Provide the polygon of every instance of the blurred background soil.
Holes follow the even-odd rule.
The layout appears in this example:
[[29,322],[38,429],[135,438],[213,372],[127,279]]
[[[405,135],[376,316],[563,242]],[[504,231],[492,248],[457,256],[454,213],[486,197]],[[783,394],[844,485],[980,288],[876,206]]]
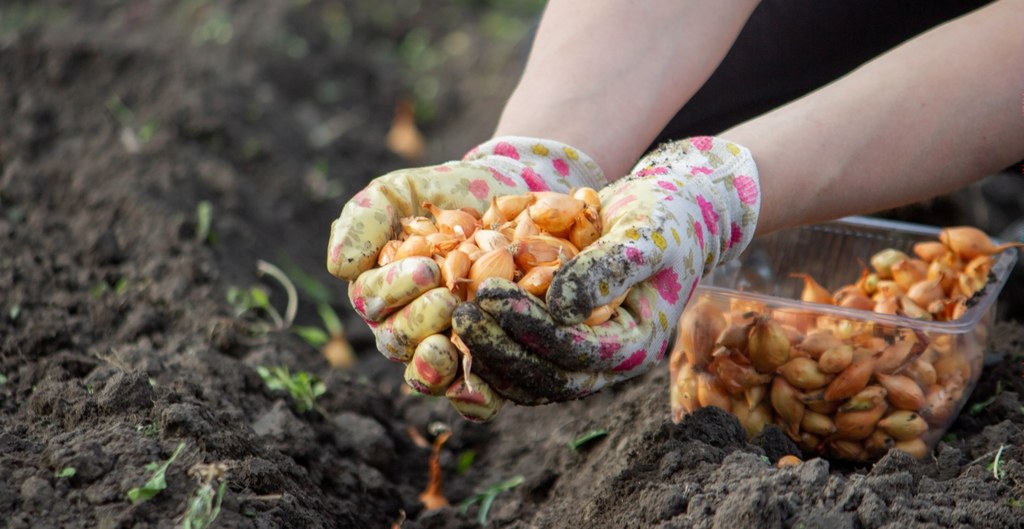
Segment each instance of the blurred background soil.
[[[1015,527],[1024,512],[1024,411],[1019,400],[1024,342],[1020,269],[1005,289],[984,375],[968,407],[932,457],[917,462],[895,452],[874,466],[849,466],[815,459],[793,470],[776,470],[771,463],[796,449],[775,429],[749,444],[733,418],[709,409],[674,427],[668,420],[667,375],[663,369],[580,402],[537,408],[507,407],[490,425],[467,424],[443,401],[410,395],[403,387],[400,368],[382,359],[367,328],[350,310],[343,285],[323,269],[328,229],[344,201],[374,176],[402,167],[447,161],[487,138],[519,73],[542,1],[262,0],[94,0],[90,1],[6,1],[0,8],[0,513],[4,528],[178,527],[195,518],[188,506],[225,484],[217,527],[479,527],[708,527]],[[1004,173],[951,195],[882,215],[929,224],[974,224],[998,235],[1024,212],[1022,177]],[[280,365],[323,381],[323,394],[305,411],[285,390],[268,388],[257,369]],[[425,512],[417,497],[427,484],[431,445],[444,429],[453,433],[438,453],[444,493],[453,506]],[[331,328],[321,315],[325,306],[337,313],[355,357],[354,368],[334,369],[320,350]],[[256,267],[260,260],[276,264],[299,287],[293,328],[275,327],[274,313],[286,314],[287,289]],[[167,461],[180,442],[185,446],[166,471],[166,490],[134,504],[127,495],[154,475],[146,464]],[[608,432],[576,450],[568,443],[596,429]]]

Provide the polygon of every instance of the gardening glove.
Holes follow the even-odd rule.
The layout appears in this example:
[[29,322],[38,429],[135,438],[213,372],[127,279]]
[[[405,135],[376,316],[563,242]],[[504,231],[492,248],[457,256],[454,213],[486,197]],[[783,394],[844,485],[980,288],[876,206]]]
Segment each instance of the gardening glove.
[[[498,196],[548,190],[566,193],[576,186],[599,188],[608,183],[596,163],[581,152],[558,142],[521,137],[498,137],[470,151],[462,160],[431,167],[399,170],[377,178],[349,201],[331,227],[327,266],[332,275],[350,281],[349,296],[355,309],[367,322],[374,332],[378,349],[389,359],[401,362],[411,362],[418,345],[428,337],[445,332],[450,327],[452,311],[461,300],[441,283],[440,269],[432,258],[411,256],[376,269],[378,254],[387,241],[396,238],[401,231],[399,218],[429,214],[422,204],[428,202],[443,210],[470,207],[483,212],[489,207],[492,196]],[[487,387],[481,382],[472,385],[467,398],[479,398],[474,394]],[[427,343],[438,345],[437,338]]]
[[[454,312],[453,327],[473,353],[473,370],[501,396],[521,404],[538,404],[576,399],[642,373],[663,357],[672,331],[700,278],[719,264],[736,257],[752,239],[759,211],[760,197],[757,169],[748,149],[715,137],[697,137],[663,145],[640,160],[629,175],[600,190],[603,235],[557,271],[546,295],[546,304],[511,282],[493,278],[480,283],[474,302],[461,304]],[[582,322],[596,309],[629,292],[609,320],[593,326]]]

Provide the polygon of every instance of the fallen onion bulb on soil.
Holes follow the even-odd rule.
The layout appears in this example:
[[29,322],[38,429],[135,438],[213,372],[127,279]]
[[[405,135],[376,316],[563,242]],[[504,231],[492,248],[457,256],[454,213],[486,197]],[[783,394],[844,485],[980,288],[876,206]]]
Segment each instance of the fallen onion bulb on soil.
[[[751,438],[773,423],[809,454],[859,461],[877,460],[891,449],[903,450],[918,459],[926,456],[953,420],[982,371],[981,348],[988,330],[983,323],[961,335],[874,323],[871,317],[849,318],[808,310],[769,307],[740,297],[718,302],[712,294],[695,298],[680,317],[675,345],[669,356],[672,419],[677,422],[697,408],[714,405],[734,414]],[[874,253],[856,281],[830,290],[810,274],[796,273],[790,277],[804,281],[800,301],[932,321],[955,321],[967,312],[971,298],[987,286],[997,253],[1024,243],[995,244],[976,228],[958,227],[942,230],[938,241],[917,242],[910,253],[891,248]]]
[[[487,209],[482,213],[472,208],[443,209],[428,201],[422,203],[423,213],[399,219],[394,239],[386,242],[378,255],[378,267],[410,257],[431,257],[440,267],[442,285],[463,301],[472,300],[481,282],[487,278],[498,277],[517,282],[523,289],[543,301],[554,275],[561,266],[599,238],[602,230],[600,215],[600,199],[596,189],[578,188],[567,194],[546,191],[493,197]],[[446,395],[451,403],[465,418],[476,421],[490,421],[501,407],[503,399],[471,371],[472,360],[467,347],[449,330],[428,337],[418,344],[404,372],[407,385],[419,393],[437,396]],[[603,306],[595,308],[585,323],[596,326],[614,317],[627,292]]]

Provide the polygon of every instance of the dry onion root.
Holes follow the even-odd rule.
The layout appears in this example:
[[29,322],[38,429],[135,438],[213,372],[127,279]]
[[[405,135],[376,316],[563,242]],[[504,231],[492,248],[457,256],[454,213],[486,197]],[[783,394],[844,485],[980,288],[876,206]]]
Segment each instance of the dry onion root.
[[[771,309],[751,300],[733,299],[728,307],[707,296],[694,300],[680,318],[676,343],[670,355],[671,399],[674,421],[698,408],[713,405],[735,414],[751,438],[770,424],[776,424],[808,453],[860,461],[876,459],[895,447],[919,459],[927,455],[956,415],[981,372],[980,344],[986,339],[984,325],[965,335],[935,333],[930,336],[911,328],[895,328],[807,311]],[[937,241],[917,242],[909,254],[892,248],[874,254],[857,282],[830,291],[808,274],[792,274],[804,282],[800,300],[933,321],[953,321],[965,315],[969,300],[987,285],[995,254],[1022,243],[996,244],[975,228],[957,227],[944,230]]]
[[[444,210],[428,202],[421,204],[431,215],[400,218],[396,237],[384,245],[378,256],[378,265],[382,266],[409,257],[431,257],[439,264],[442,285],[463,301],[474,299],[476,290],[484,279],[498,277],[517,282],[524,290],[543,300],[555,272],[582,249],[597,240],[601,233],[600,200],[596,191],[590,188],[577,188],[571,194],[540,192],[494,197],[487,211],[480,213],[470,208]],[[469,420],[484,421],[492,419],[502,405],[502,399],[470,371],[471,359],[468,349],[454,333],[442,331],[423,340],[417,347],[406,367],[405,378],[408,385],[418,392],[435,396],[446,395],[459,412]],[[606,305],[595,309],[586,323],[593,325],[609,320],[625,298],[625,293]]]

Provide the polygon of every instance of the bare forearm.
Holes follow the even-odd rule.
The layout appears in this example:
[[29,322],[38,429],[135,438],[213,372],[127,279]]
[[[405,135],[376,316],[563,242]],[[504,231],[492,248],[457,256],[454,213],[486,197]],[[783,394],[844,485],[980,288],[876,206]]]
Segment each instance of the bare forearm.
[[758,231],[764,233],[785,227],[852,214],[864,214],[917,201],[955,189],[1024,159],[1024,22],[1024,0],[1004,0],[931,31],[882,56],[832,84],[793,103],[720,134],[751,149],[760,171],[763,199]]
[[642,3],[626,0],[551,0],[545,12],[526,69],[499,122],[495,135],[517,135],[548,138],[570,144],[593,156],[608,176],[623,176],[683,104],[698,90],[720,63],[758,1],[754,0],[648,0]]

